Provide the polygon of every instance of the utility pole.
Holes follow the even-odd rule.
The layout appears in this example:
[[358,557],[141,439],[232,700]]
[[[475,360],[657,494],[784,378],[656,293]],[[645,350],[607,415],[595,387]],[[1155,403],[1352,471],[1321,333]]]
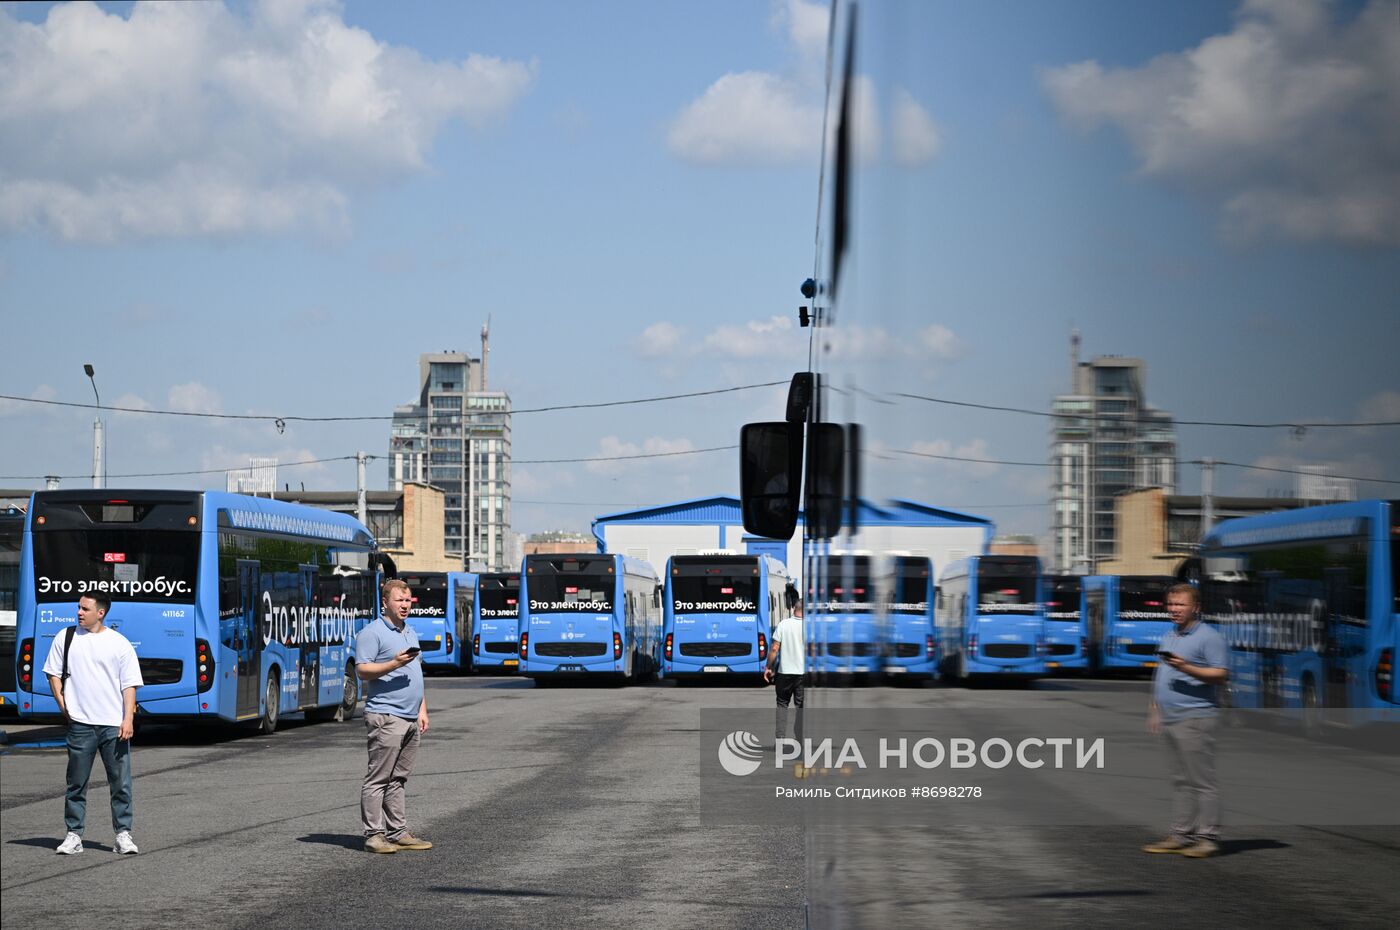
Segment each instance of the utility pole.
[[1215,521],[1214,516],[1214,497],[1213,492],[1215,460],[1211,458],[1204,458],[1201,463],[1202,469],[1202,512],[1200,536],[1202,540],[1212,528]]
[[362,450],[356,453],[357,469],[357,518],[363,525],[367,525],[366,480],[366,455]]
[[105,487],[105,466],[104,425],[100,415],[101,404],[99,395],[95,382],[95,371],[92,364],[84,364],[84,372],[89,378],[95,394],[98,411],[94,424],[93,479],[93,487],[98,490]]

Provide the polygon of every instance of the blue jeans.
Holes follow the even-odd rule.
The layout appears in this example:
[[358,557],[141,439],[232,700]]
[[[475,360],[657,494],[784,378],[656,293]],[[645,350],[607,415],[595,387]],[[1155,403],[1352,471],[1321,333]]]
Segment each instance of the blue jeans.
[[130,831],[132,823],[132,781],[130,757],[130,741],[118,739],[119,727],[92,725],[70,721],[67,734],[68,765],[65,804],[65,822],[68,831],[82,835],[85,824],[87,788],[95,755],[101,754],[109,784],[113,828],[116,833]]

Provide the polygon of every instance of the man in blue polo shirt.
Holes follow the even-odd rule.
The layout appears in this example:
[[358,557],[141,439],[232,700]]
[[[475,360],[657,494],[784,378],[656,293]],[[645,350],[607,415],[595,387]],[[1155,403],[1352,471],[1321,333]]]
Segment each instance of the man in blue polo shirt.
[[405,785],[413,767],[421,736],[429,727],[417,634],[406,622],[413,600],[408,584],[394,578],[383,585],[383,616],[371,622],[357,637],[355,653],[357,674],[366,684],[365,722],[368,733],[368,770],[362,789],[362,816],[366,850],[377,853],[430,849],[433,845],[407,831],[405,809]]
[[1221,690],[1228,678],[1228,651],[1225,641],[1215,629],[1200,621],[1199,591],[1190,584],[1178,584],[1168,590],[1167,607],[1175,628],[1165,636],[1159,648],[1162,655],[1153,679],[1148,718],[1148,732],[1164,735],[1173,782],[1173,820],[1169,836],[1142,848],[1147,853],[1177,853],[1194,859],[1218,855],[1219,803],[1215,756],[1215,734],[1218,723]]

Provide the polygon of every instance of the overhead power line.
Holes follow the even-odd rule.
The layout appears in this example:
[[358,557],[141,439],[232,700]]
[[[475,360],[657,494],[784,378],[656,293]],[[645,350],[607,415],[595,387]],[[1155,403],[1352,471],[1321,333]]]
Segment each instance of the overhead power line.
[[[328,416],[253,414],[235,414],[126,407],[51,400],[0,394],[0,400],[49,406],[136,414],[266,422],[281,426],[291,422],[321,423],[341,422],[392,421],[394,415]],[[726,388],[604,402],[558,405],[518,409],[509,411],[495,410],[464,411],[461,415],[467,417],[500,415],[504,413],[516,415],[579,409],[592,409],[653,403],[736,392],[785,384],[787,381],[774,381]]]
[[[620,455],[530,460],[512,460],[511,464],[552,464],[620,461],[692,455],[738,449],[737,445],[665,452]],[[131,473],[106,475],[110,479],[192,476],[243,471],[249,466],[241,464],[231,467],[148,473]],[[0,476],[0,480],[43,480],[49,478],[57,478],[63,480],[78,480],[90,478],[91,474],[75,475],[63,475],[41,474]],[[279,468],[288,468],[341,461],[356,461],[356,454],[277,464]],[[381,460],[386,457],[379,455],[365,455],[367,461]]]
[[[1314,477],[1324,477],[1365,482],[1400,485],[1400,480],[1335,474],[1328,472],[1324,473],[1259,465],[1251,465],[1218,460],[1213,460],[1213,464],[1244,469]],[[1183,463],[1197,465],[1204,464],[1199,459]]]
[[918,452],[912,450],[892,449],[891,452],[903,455],[957,462],[1027,467],[1051,467],[1054,463],[1044,462],[1027,462],[989,459]]
[[[232,467],[152,473],[133,473],[105,475],[109,479],[190,476],[208,474],[226,473],[232,471],[247,471],[247,464]],[[62,480],[77,480],[91,478],[92,474],[74,475],[48,475],[22,475],[0,476],[0,480],[44,480],[48,478],[56,478]],[[350,455],[283,463],[278,463],[278,468],[289,468],[340,461],[354,461],[358,456]],[[366,458],[376,458],[374,455]]]
[[738,444],[724,446],[667,452],[591,457],[530,460],[512,460],[511,465],[524,464],[544,464],[577,463],[646,459],[689,455],[738,449]]
[[[1137,416],[1132,417],[1087,413],[1060,413],[1024,408],[967,402],[916,394],[895,392],[892,396],[938,404],[993,411],[1014,413],[1058,420],[1087,420],[1116,423],[1151,422],[1153,418]],[[1368,421],[1346,422],[1308,421],[1284,422],[1242,422],[1182,419],[1172,417],[1172,424],[1177,425],[1241,428],[1250,429],[1306,429],[1391,427],[1400,426],[1400,421]]]

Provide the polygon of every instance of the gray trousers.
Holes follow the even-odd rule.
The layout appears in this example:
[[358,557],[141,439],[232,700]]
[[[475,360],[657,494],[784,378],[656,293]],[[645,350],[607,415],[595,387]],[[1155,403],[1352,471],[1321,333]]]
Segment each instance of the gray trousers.
[[1218,716],[1190,718],[1162,725],[1173,788],[1171,835],[1185,839],[1218,839],[1220,819],[1219,787],[1215,761],[1215,738]]
[[381,833],[395,841],[406,831],[405,784],[412,771],[420,741],[420,733],[416,719],[408,719],[388,714],[366,713],[364,717],[368,734],[368,767],[361,798],[363,828],[365,837]]

